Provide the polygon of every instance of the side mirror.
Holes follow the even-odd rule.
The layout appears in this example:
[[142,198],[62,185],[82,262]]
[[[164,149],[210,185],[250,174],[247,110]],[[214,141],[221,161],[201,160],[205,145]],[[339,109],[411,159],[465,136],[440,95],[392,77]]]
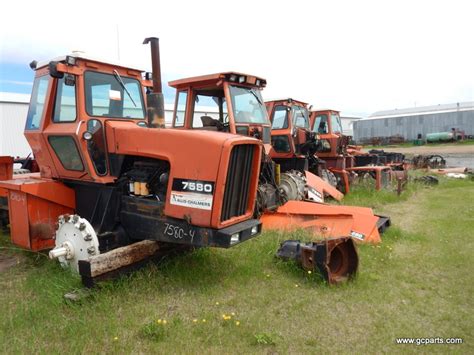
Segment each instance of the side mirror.
[[49,72],[51,77],[60,79],[64,77],[64,73],[57,70],[57,66],[59,62],[55,61],[51,61],[49,64]]

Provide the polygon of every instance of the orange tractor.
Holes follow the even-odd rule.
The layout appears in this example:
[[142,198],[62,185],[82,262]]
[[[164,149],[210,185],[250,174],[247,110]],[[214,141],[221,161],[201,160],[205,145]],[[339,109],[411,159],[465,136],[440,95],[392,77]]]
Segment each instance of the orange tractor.
[[274,138],[277,130],[271,129],[271,125],[261,93],[266,85],[266,80],[253,75],[231,72],[227,72],[188,78],[173,81],[168,84],[176,89],[176,99],[172,125],[174,129],[189,131],[211,131],[223,135],[230,132],[259,139],[264,143],[260,170],[256,213],[267,229],[292,230],[299,228],[308,229],[317,236],[326,238],[344,236],[351,236],[360,241],[376,243],[380,241],[379,227],[381,230],[390,222],[386,219],[375,216],[370,208],[329,205],[323,203],[325,193],[339,199],[343,197],[341,193],[317,176],[307,171],[308,157],[313,157],[313,145],[317,145],[314,135],[308,136],[309,116],[301,110],[299,114],[306,120],[306,127],[284,132],[285,137],[290,136],[287,141],[292,144],[294,135],[298,136],[297,144],[291,146],[292,151],[285,158],[279,157]]
[[[270,124],[258,89],[266,85],[264,79],[232,73],[202,77],[197,80],[171,83],[178,88],[176,103],[187,107],[183,115],[176,110],[172,129],[165,129],[158,38],[147,38],[144,43],[151,43],[153,74],[138,69],[116,65],[77,54],[65,56],[43,63],[31,62],[35,77],[25,131],[40,172],[13,176],[11,158],[0,158],[0,198],[8,207],[11,239],[14,244],[32,250],[51,249],[49,256],[64,265],[78,270],[85,285],[91,285],[98,279],[128,268],[162,252],[166,253],[196,247],[231,247],[258,235],[262,230],[261,213],[275,211],[293,195],[301,193],[301,186],[296,181],[288,182],[286,189],[277,184],[274,164],[264,154],[270,143]],[[306,267],[321,270],[329,282],[336,282],[354,274],[357,268],[357,254],[351,237],[350,229],[335,228],[329,236],[345,237],[314,245],[299,245],[291,255]],[[213,103],[218,106],[217,121],[209,116],[195,118],[193,112],[196,105]],[[314,219],[313,215],[303,214],[303,219]]]
[[[293,170],[304,171],[308,171],[320,177],[333,187],[337,187],[337,179],[333,172],[327,169],[325,161],[320,159],[318,153],[323,142],[316,133],[311,131],[308,104],[291,98],[276,100],[266,101],[266,105],[269,117],[272,124],[272,142],[273,150],[271,154],[272,159],[280,164],[282,171]],[[338,200],[342,199],[342,194],[333,191],[332,196]]]
[[352,174],[370,177],[375,180],[375,187],[378,191],[383,187],[389,184],[391,177],[391,164],[382,164],[381,157],[375,154],[369,154],[362,152],[361,147],[350,145],[350,141],[351,137],[343,134],[339,111],[327,109],[328,110],[313,110],[310,114],[310,125],[311,129],[314,133],[318,134],[321,140],[321,146],[317,153],[318,157],[325,161],[328,169],[338,177],[338,188],[345,193],[349,193]]

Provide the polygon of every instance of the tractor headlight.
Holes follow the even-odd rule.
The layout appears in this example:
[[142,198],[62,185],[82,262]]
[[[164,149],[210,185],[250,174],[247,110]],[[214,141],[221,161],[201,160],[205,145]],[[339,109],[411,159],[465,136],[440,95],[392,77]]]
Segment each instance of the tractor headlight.
[[257,234],[258,232],[258,226],[255,226],[251,228],[251,234],[252,236]]
[[240,240],[240,233],[235,233],[231,235],[230,244],[231,245],[233,245],[239,242]]

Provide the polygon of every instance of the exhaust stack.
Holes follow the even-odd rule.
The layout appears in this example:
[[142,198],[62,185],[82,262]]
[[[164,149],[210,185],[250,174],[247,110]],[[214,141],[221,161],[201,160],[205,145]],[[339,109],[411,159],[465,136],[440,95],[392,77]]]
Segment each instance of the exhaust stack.
[[151,128],[165,128],[164,99],[162,89],[159,44],[159,39],[155,37],[150,37],[144,39],[143,44],[147,44],[150,43],[151,49],[152,70],[153,90],[151,93],[147,94],[147,108],[148,126]]

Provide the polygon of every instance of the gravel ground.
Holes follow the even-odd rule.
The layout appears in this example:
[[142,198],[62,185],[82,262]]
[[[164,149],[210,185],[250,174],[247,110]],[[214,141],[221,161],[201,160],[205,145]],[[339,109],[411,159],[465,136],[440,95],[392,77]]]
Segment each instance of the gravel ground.
[[404,147],[390,146],[379,148],[389,152],[397,152],[405,154],[408,158],[418,154],[438,154],[444,157],[446,160],[448,167],[466,167],[474,170],[474,145],[437,145],[435,146],[425,145],[423,146]]

